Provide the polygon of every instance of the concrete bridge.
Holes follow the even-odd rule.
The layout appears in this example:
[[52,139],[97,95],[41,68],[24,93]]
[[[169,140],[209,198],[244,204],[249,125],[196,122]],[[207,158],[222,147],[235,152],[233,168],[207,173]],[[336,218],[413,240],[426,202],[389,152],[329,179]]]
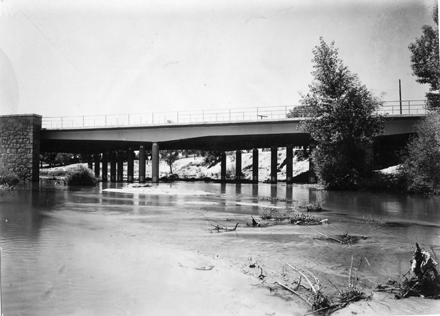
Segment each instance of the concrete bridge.
[[[223,152],[236,150],[236,178],[240,178],[242,168],[241,163],[241,150],[253,150],[253,180],[258,182],[258,148],[271,148],[272,154],[272,171],[271,182],[276,183],[277,153],[277,147],[286,147],[287,182],[292,182],[292,167],[293,147],[307,147],[310,141],[309,135],[302,130],[300,124],[305,118],[248,120],[247,121],[186,124],[173,123],[143,126],[45,129],[41,130],[41,151],[46,152],[74,152],[94,156],[96,175],[100,175],[99,160],[103,162],[102,180],[106,181],[108,161],[110,164],[110,181],[122,181],[122,158],[125,151],[128,155],[128,169],[127,180],[132,183],[134,177],[133,170],[134,150],[139,150],[139,178],[140,182],[145,182],[145,149],[152,149],[152,181],[157,183],[159,175],[159,150],[190,149],[214,150]],[[389,137],[395,135],[404,135],[413,133],[413,126],[423,115],[388,115],[386,119],[384,134],[380,137]],[[226,159],[223,153],[221,172],[221,179],[226,180]]]
[[[127,178],[130,183],[134,180],[133,167],[134,151],[139,149],[139,182],[145,182],[145,150],[152,150],[152,181],[159,182],[159,150],[182,149],[196,149],[222,151],[221,179],[226,180],[226,158],[225,151],[236,151],[236,177],[240,181],[241,171],[241,150],[253,150],[253,181],[258,181],[258,148],[271,148],[271,181],[276,184],[277,164],[277,151],[279,147],[286,148],[287,165],[286,174],[288,183],[292,181],[292,167],[293,147],[307,147],[310,141],[309,135],[300,128],[301,122],[308,118],[287,118],[288,107],[269,107],[249,109],[230,109],[214,111],[180,112],[163,115],[154,114],[148,115],[136,115],[132,114],[119,116],[111,115],[80,117],[43,118],[36,114],[0,116],[0,166],[30,174],[33,180],[38,180],[39,152],[59,152],[80,153],[88,157],[90,166],[95,161],[95,174],[102,177],[102,181],[123,181],[123,158],[125,154],[128,158],[128,169]],[[386,116],[385,132],[381,139],[385,139],[413,133],[413,126],[425,113],[422,101],[404,101],[403,106],[390,103],[382,108],[381,112],[391,114]],[[107,179],[109,163],[110,165],[110,179]],[[102,174],[99,168],[102,161]]]

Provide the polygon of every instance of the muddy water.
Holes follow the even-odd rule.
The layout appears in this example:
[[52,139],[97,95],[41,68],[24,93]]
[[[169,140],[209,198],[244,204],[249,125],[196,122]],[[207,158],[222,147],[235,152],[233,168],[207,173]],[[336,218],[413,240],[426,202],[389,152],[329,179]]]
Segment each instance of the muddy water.
[[[68,188],[48,183],[0,195],[0,239],[2,250],[2,271],[3,315],[143,315],[141,302],[150,295],[151,287],[146,288],[149,254],[156,252],[148,248],[149,242],[225,260],[235,269],[242,270],[247,267],[249,258],[257,260],[274,276],[282,261],[306,267],[321,277],[334,278],[334,283],[344,282],[352,255],[357,265],[362,257],[364,264],[358,273],[368,287],[379,281],[408,271],[408,263],[416,241],[425,247],[430,247],[440,255],[440,198],[428,198],[386,194],[335,192],[325,192],[307,188],[265,185],[197,183],[160,184],[155,194],[114,192],[105,191],[106,188],[119,188],[124,185],[105,184],[95,188]],[[282,224],[261,228],[246,227],[246,223],[264,207],[276,207],[283,209],[310,203],[318,200],[323,201],[325,210],[314,215],[329,219],[329,224],[315,227],[317,231],[332,237],[345,233],[369,237],[357,245],[343,246],[318,239],[319,234],[309,228]],[[213,232],[212,223],[232,227],[239,222],[238,231],[226,233]]]

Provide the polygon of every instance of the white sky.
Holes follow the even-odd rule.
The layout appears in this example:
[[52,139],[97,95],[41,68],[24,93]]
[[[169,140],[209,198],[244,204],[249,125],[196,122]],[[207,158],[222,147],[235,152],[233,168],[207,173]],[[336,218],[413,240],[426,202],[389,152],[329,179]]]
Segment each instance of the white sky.
[[384,1],[350,0],[345,1],[315,0],[217,0],[185,1],[163,0],[146,1],[130,0],[1,0],[0,10],[0,114],[34,113],[46,116],[134,113],[263,106],[292,105],[299,103],[300,91],[306,93],[312,80],[312,48],[318,44],[321,35],[329,44],[333,39],[345,64],[353,72],[358,74],[361,81],[378,96],[385,92],[384,100],[398,100],[398,80],[402,79],[402,99],[423,99],[428,87],[418,84],[411,74],[409,44],[421,35],[421,25],[434,23],[431,17],[434,0],[388,0]]

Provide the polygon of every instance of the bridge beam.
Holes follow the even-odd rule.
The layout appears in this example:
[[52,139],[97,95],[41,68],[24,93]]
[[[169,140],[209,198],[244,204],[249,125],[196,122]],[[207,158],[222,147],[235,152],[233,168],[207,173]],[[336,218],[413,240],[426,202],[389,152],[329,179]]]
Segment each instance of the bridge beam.
[[286,148],[286,184],[292,184],[293,180],[293,146],[291,145],[287,145]]
[[221,157],[221,180],[223,183],[226,179],[226,153],[223,151],[222,150]]
[[140,146],[139,151],[139,183],[145,183],[146,167],[145,150],[145,146]]
[[159,146],[157,143],[153,143],[152,148],[152,182],[154,183],[158,183],[159,181]]
[[254,183],[258,183],[259,173],[259,152],[257,148],[254,148],[253,151],[253,164],[252,169],[253,167],[253,173],[252,180]]
[[110,155],[110,181],[112,182],[116,182],[116,161],[117,155],[116,157],[116,152],[111,152]]
[[130,148],[129,148],[127,153],[128,157],[127,168],[127,182],[129,183],[133,183],[134,181],[134,151]]
[[102,182],[107,182],[108,180],[108,153],[106,152],[104,152],[102,156]]
[[117,154],[117,182],[123,182],[123,151],[119,150]]
[[241,150],[237,150],[236,153],[236,178],[237,182],[240,182],[242,177],[242,154]]
[[277,147],[272,147],[271,150],[271,182],[272,184],[276,184],[277,182],[277,157],[278,159],[277,151]]

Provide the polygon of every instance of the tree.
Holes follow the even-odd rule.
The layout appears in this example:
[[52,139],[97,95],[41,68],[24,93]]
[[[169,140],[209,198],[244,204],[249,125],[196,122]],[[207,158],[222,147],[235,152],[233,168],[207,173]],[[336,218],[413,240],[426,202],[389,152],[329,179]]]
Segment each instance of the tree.
[[170,174],[173,174],[172,167],[173,163],[179,158],[179,151],[171,150],[163,150],[165,151],[160,151],[160,155],[162,160],[163,160],[169,165],[170,169]]
[[418,77],[417,82],[430,85],[430,92],[426,93],[428,109],[433,110],[440,110],[440,99],[439,95],[440,85],[440,73],[439,50],[439,38],[438,15],[438,4],[434,6],[433,13],[433,19],[436,25],[435,27],[424,25],[422,28],[423,34],[414,42],[409,45],[409,49],[412,53],[411,58],[411,67],[414,75]]
[[382,103],[365,86],[361,84],[356,74],[352,74],[338,57],[338,51],[333,42],[329,45],[320,37],[320,45],[313,48],[314,79],[309,86],[309,93],[301,96],[301,105],[306,106],[310,109],[311,118],[304,122],[305,131],[309,132],[315,147],[312,154],[312,159],[316,173],[321,182],[329,189],[353,189],[357,187],[361,179],[368,175],[371,170],[372,160],[371,150],[374,137],[380,134],[383,129],[383,118],[375,112]]
[[407,153],[406,158],[402,166],[402,170],[405,180],[407,190],[414,193],[423,194],[440,194],[440,113],[432,112],[425,117],[416,127],[416,135],[409,143],[407,147]]

